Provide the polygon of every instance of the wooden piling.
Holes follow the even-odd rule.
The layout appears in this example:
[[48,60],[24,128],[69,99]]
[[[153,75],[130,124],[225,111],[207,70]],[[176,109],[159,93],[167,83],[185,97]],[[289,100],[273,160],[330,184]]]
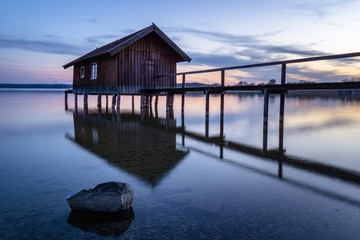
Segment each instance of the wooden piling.
[[74,100],[75,106],[77,107],[78,102],[78,98],[77,91],[75,91]]
[[117,97],[117,101],[116,105],[117,109],[120,109],[120,104],[121,96],[118,92]]
[[181,99],[181,112],[183,113],[184,112],[185,100],[185,94],[184,93],[180,96],[182,96]]
[[224,133],[224,94],[221,94],[220,99],[220,137],[222,142],[220,146],[220,158],[223,159],[223,149]]
[[173,107],[174,95],[168,92],[166,94],[166,99],[167,97],[166,102],[166,111],[169,112]]
[[208,139],[209,135],[209,92],[210,91],[206,90],[206,94],[205,111],[205,138]]
[[263,149],[264,155],[267,151],[268,129],[268,109],[269,97],[269,93],[267,89],[264,89],[264,106],[263,123]]
[[65,111],[69,110],[68,109],[68,93],[69,92],[65,91]]
[[282,63],[281,72],[281,85],[285,85],[286,81],[286,63]]
[[280,102],[279,119],[279,151],[283,151],[284,146],[283,145],[284,125],[284,115],[285,99],[285,95],[286,94],[282,93],[280,95]]
[[135,104],[134,95],[132,95],[132,114],[136,113],[135,112]]
[[83,102],[84,106],[87,106],[88,104],[88,96],[86,92],[83,97]]
[[267,89],[264,89],[264,105],[263,120],[264,124],[266,123],[267,125],[268,121],[268,109],[269,97],[269,93]]
[[101,108],[101,94],[98,94],[97,97],[97,106]]
[[112,97],[112,109],[116,108],[115,107],[116,99],[116,94],[113,94]]

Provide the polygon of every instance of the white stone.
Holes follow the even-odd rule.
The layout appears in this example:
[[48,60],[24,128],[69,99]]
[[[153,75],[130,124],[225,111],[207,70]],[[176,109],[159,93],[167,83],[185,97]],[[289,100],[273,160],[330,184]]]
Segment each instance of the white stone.
[[101,184],[97,185],[94,189],[85,190],[85,189],[74,195],[67,198],[68,203],[72,210],[82,210],[108,212],[116,212],[132,208],[132,205],[134,192],[128,183],[114,182],[108,182]]

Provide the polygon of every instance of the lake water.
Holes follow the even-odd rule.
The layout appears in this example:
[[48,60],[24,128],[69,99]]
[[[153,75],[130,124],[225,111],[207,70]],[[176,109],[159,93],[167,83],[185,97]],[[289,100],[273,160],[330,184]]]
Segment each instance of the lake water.
[[[105,239],[109,238],[136,239],[360,239],[360,98],[324,95],[318,96],[290,94],[286,96],[283,135],[279,123],[280,96],[270,95],[268,128],[264,140],[263,115],[263,96],[259,94],[226,94],[224,101],[223,135],[225,142],[221,141],[220,95],[210,96],[209,136],[205,138],[205,97],[201,95],[186,95],[184,116],[181,111],[181,96],[175,96],[173,117],[165,111],[165,97],[160,97],[157,112],[153,108],[151,115],[140,115],[140,99],[135,97],[134,111],[130,95],[121,98],[121,112],[106,111],[104,102],[100,114],[96,106],[96,96],[89,97],[89,110],[84,112],[81,98],[76,112],[73,96],[69,96],[68,110],[65,111],[63,91],[9,91],[1,90],[0,98],[0,239]],[[68,196],[108,181],[128,182],[135,191],[133,210],[128,216],[116,217],[109,219],[96,219],[72,213],[66,201]]]

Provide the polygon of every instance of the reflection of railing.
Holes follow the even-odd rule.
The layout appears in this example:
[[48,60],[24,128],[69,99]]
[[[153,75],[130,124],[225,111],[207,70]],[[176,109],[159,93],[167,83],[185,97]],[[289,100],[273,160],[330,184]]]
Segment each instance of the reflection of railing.
[[[284,182],[303,189],[325,196],[338,200],[348,203],[355,206],[360,207],[360,201],[344,195],[336,193],[317,187],[302,183],[296,180],[289,179],[285,179],[281,177],[280,176],[280,180]],[[240,167],[240,168],[249,170],[268,177],[275,178],[279,179],[279,173],[278,175],[272,174],[268,172],[261,169],[249,166],[230,159],[221,159],[221,162],[224,162],[233,166]],[[212,154],[208,152],[203,151],[200,149],[192,147],[187,147],[189,148],[189,150],[197,152],[216,159],[219,157],[216,155]]]

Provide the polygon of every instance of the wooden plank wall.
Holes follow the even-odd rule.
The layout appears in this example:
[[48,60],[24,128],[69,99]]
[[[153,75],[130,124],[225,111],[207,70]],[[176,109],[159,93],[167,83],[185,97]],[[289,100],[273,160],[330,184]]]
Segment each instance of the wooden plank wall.
[[128,94],[135,93],[139,93],[140,90],[144,88],[156,88],[175,87],[176,83],[175,77],[170,77],[154,79],[154,76],[170,74],[176,72],[176,67],[177,53],[170,48],[163,40],[154,33],[152,33],[122,51],[118,53],[120,74],[119,75],[119,80],[121,88],[121,93]]
[[[176,77],[174,76],[154,79],[155,76],[166,75],[172,73],[176,73],[176,63],[179,58],[178,54],[171,48],[155,33],[151,33],[120,52],[114,56],[106,55],[74,66],[73,89],[78,91],[78,93],[118,93],[119,90],[121,94],[139,94],[141,89],[148,88],[167,88],[176,86]],[[91,80],[91,64],[96,61],[98,65],[97,80]],[[80,67],[85,66],[85,77],[80,79]],[[118,89],[118,82],[120,85]]]

